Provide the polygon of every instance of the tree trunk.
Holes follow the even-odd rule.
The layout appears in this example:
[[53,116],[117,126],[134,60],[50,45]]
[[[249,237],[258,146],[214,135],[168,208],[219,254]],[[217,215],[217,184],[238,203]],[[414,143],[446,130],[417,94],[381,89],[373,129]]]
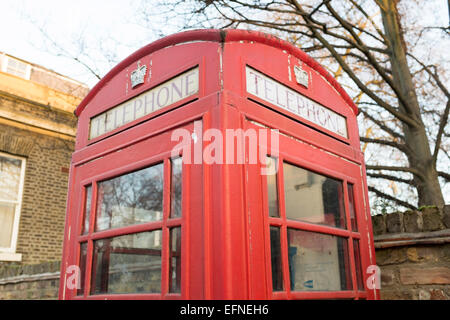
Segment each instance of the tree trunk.
[[410,152],[407,156],[409,161],[409,167],[413,169],[414,183],[418,192],[418,207],[426,205],[435,205],[440,207],[444,205],[444,200],[438,179],[436,164],[433,158],[425,128],[421,115],[418,101],[415,89],[406,59],[406,48],[401,27],[397,5],[398,0],[381,0],[380,6],[385,34],[390,44],[389,51],[390,62],[392,67],[392,73],[394,82],[398,89],[399,93],[403,98],[404,103],[399,102],[399,110],[415,120],[418,125],[412,126],[403,122],[403,128],[406,145],[410,147]]

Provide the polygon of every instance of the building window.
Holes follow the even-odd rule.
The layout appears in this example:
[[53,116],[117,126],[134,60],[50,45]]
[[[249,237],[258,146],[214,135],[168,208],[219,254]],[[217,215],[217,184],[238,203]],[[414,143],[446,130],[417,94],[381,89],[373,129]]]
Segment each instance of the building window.
[[29,80],[30,79],[31,65],[28,64],[16,59],[9,57],[5,57],[3,71],[10,74]]
[[0,153],[0,260],[11,260],[15,261],[20,260],[20,255],[15,255],[21,206],[25,168],[25,159],[23,158],[2,153]]

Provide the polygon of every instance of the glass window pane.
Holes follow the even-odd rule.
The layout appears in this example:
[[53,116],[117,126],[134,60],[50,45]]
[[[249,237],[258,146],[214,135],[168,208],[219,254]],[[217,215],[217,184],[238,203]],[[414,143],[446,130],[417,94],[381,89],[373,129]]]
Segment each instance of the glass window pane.
[[171,188],[171,217],[173,218],[177,217],[181,217],[182,211],[182,158],[172,159]]
[[92,187],[90,184],[89,186],[85,188],[85,198],[86,196],[85,204],[84,221],[82,234],[87,234],[89,231],[90,209],[91,210],[92,191]]
[[347,239],[331,235],[302,231],[288,228],[289,265],[291,290],[302,291],[333,291],[348,290],[352,289],[350,270],[349,263]]
[[84,295],[85,281],[86,264],[87,248],[87,242],[85,242],[80,244],[80,258],[79,262],[80,272],[80,286],[78,290],[77,291],[77,295]]
[[353,231],[357,231],[358,230],[357,227],[356,212],[355,207],[354,195],[353,184],[348,184],[348,188],[349,206],[349,210],[351,222],[351,226]]
[[169,289],[169,293],[177,293],[181,292],[181,227],[178,227],[170,229],[170,254]]
[[361,258],[360,254],[359,241],[355,239],[353,240],[353,244],[355,259],[355,264],[356,274],[358,289],[361,290],[365,290],[363,280],[362,269]]
[[10,158],[6,156],[0,155],[0,200],[14,201],[18,201],[18,195],[19,191],[20,183],[21,170],[22,160],[18,159]]
[[12,235],[15,215],[16,204],[0,202],[0,248],[10,248],[11,246]]
[[164,178],[163,169],[163,163],[102,182],[98,183],[96,230],[103,230],[161,220],[163,209],[163,182]]
[[159,293],[161,290],[161,239],[162,233],[160,229],[155,231],[139,233],[94,241],[93,268],[92,273],[91,294],[112,293]]
[[301,168],[287,163],[283,163],[286,215],[288,219],[300,220],[313,223],[329,225],[335,227],[346,228],[343,195],[343,185],[341,181],[330,178]]
[[278,197],[277,178],[277,164],[276,159],[270,157],[266,157],[267,179],[267,193],[269,212],[269,216],[274,217],[279,217]]
[[271,255],[272,279],[272,283],[273,291],[281,291],[284,289],[283,280],[281,257],[280,233],[280,228],[271,226],[270,229],[270,233]]

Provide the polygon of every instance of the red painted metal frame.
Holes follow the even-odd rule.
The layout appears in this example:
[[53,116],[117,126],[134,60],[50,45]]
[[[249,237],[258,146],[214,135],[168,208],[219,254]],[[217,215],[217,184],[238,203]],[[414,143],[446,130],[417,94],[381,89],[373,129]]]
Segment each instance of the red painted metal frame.
[[[122,235],[155,230],[162,230],[163,235],[162,256],[162,294],[145,294],[141,298],[152,298],[179,299],[183,295],[188,295],[189,286],[185,285],[181,294],[168,293],[168,253],[169,232],[170,228],[181,226],[182,242],[182,279],[189,277],[187,260],[190,252],[188,239],[191,231],[189,222],[191,218],[189,209],[192,199],[188,192],[192,188],[191,184],[194,183],[194,188],[198,188],[198,182],[191,180],[192,171],[199,170],[192,166],[183,165],[183,209],[182,218],[169,218],[170,206],[170,158],[175,144],[169,140],[170,136],[166,134],[156,136],[151,139],[130,146],[133,150],[122,149],[123,154],[132,153],[138,151],[140,159],[135,158],[131,165],[126,157],[121,160],[122,156],[118,152],[80,167],[78,175],[82,177],[90,174],[82,171],[93,171],[101,167],[100,174],[93,175],[79,183],[80,189],[85,189],[81,186],[93,185],[93,193],[90,218],[90,226],[88,235],[80,235],[82,226],[79,222],[84,219],[73,220],[79,225],[74,231],[76,235],[72,243],[76,252],[74,256],[79,261],[78,243],[88,242],[87,270],[84,281],[85,285],[84,297],[71,296],[75,299],[83,298],[96,299],[120,299],[137,298],[132,295],[111,294],[90,296],[90,277],[92,265],[93,241]],[[98,182],[162,162],[164,163],[164,185],[163,220],[101,231],[95,231],[95,214],[97,206],[97,188]],[[146,149],[155,144],[164,145],[168,148],[165,152],[155,151],[151,154],[143,154],[138,150],[142,148]],[[78,206],[83,212],[84,205],[81,201]],[[193,131],[192,124],[184,128]],[[194,225],[192,232],[198,232]],[[199,219],[194,215],[192,218]]]
[[[272,292],[270,282],[268,282],[268,294],[274,299],[313,299],[346,298],[361,298],[365,299],[369,296],[366,292],[358,291],[357,287],[354,256],[353,253],[353,239],[361,240],[361,231],[357,232],[351,231],[350,215],[348,205],[348,201],[345,201],[346,225],[345,229],[286,219],[285,204],[284,206],[283,162],[291,163],[311,171],[320,173],[343,181],[344,199],[348,200],[347,189],[347,182],[353,182],[359,179],[359,168],[356,164],[348,165],[341,163],[344,161],[330,161],[325,153],[314,162],[306,159],[311,159],[311,154],[319,152],[308,145],[303,145],[291,138],[280,136],[280,153],[277,157],[278,162],[277,185],[280,217],[269,217],[267,199],[267,188],[266,179],[262,179],[261,188],[262,202],[264,206],[265,232],[265,246],[270,249],[270,242],[269,226],[276,226],[281,228],[281,241],[284,282],[284,288],[286,289],[281,292]],[[289,288],[289,268],[287,262],[287,228],[315,232],[343,237],[347,239],[348,247],[350,262],[353,288],[351,291],[329,292],[292,292]],[[267,281],[271,280],[270,261],[270,250],[266,250],[265,265],[269,267],[266,272]],[[344,172],[329,168],[331,162],[334,166],[339,165],[347,167]],[[253,124],[249,123],[247,128],[258,128]],[[368,260],[363,265],[367,266],[371,264]],[[361,224],[362,230],[366,229],[363,223]],[[264,153],[270,155],[270,152],[266,150]],[[255,170],[260,170],[259,165]]]
[[[166,37],[142,48],[115,67],[93,88],[74,113],[79,116],[77,140],[70,171],[64,246],[61,272],[60,299],[306,299],[331,298],[376,299],[380,296],[377,290],[360,291],[357,287],[352,238],[360,241],[362,272],[375,263],[375,259],[363,155],[360,150],[356,117],[358,110],[347,94],[323,68],[299,49],[286,42],[266,34],[239,30],[197,30]],[[171,149],[178,143],[171,140],[171,133],[179,127],[197,133],[198,143],[191,142],[191,147],[203,150],[212,142],[203,138],[203,133],[210,129],[218,129],[224,136],[227,129],[255,129],[266,127],[279,130],[280,145],[278,183],[280,219],[268,217],[266,178],[260,174],[260,164],[183,164],[183,218],[168,219],[170,208],[170,163]],[[162,264],[162,294],[115,294],[89,295],[94,240],[155,229],[163,229]],[[97,200],[97,182],[159,162],[165,162],[164,197],[164,217],[162,221],[97,232],[93,230]],[[352,280],[352,290],[333,292],[291,292],[288,285],[287,244],[287,227],[339,236],[347,239]],[[343,182],[347,228],[342,229],[285,219],[282,161],[338,179]],[[199,66],[199,93],[91,140],[88,139],[89,122],[91,118],[152,88],[187,70]],[[245,66],[251,67],[347,118],[348,138],[341,137],[311,122],[248,93],[246,89]],[[182,273],[180,294],[168,294],[169,250],[169,227],[181,226]],[[269,225],[281,226],[281,242],[285,292],[272,292],[270,253]],[[65,272],[69,266],[79,264],[81,242],[88,242],[84,296],[76,297],[76,290],[69,290],[66,285],[69,275]],[[134,89],[130,89],[129,75],[139,61],[151,66],[152,77]],[[92,193],[89,235],[81,235],[85,194],[84,187],[92,183]],[[347,183],[353,183],[358,232],[351,231]],[[293,67],[299,64],[310,74],[310,86],[306,89],[295,82]],[[245,152],[234,146],[234,152]]]

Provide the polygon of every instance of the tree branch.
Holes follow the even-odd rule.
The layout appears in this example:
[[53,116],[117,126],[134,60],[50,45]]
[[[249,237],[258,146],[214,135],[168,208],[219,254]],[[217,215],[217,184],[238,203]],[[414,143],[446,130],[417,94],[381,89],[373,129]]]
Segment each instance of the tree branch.
[[390,175],[367,172],[366,173],[368,177],[375,178],[386,179],[388,180],[395,181],[411,185],[414,185],[414,183],[412,179],[407,179],[401,178],[394,176]]
[[390,128],[386,125],[381,122],[383,121],[378,120],[373,117],[366,111],[361,108],[359,109],[361,113],[373,122],[379,127],[394,137],[398,138],[404,141],[405,139],[402,135],[396,132]]
[[53,46],[58,50],[59,50],[59,53],[56,53],[57,56],[61,56],[70,59],[72,59],[83,66],[85,68],[94,76],[98,79],[100,80],[102,78],[101,75],[92,68],[86,63],[79,58],[79,57],[72,54],[65,49],[61,46],[48,35],[48,32],[45,32],[45,31],[42,27],[38,26],[38,28],[43,37],[50,41]]
[[439,171],[437,171],[438,175],[443,178],[448,182],[450,182],[450,174],[445,172]]
[[413,174],[423,179],[424,177],[422,173],[417,170],[413,168],[405,167],[390,166],[372,165],[366,165],[366,169],[369,170],[382,170],[393,171],[408,172]]
[[373,143],[378,144],[390,146],[399,150],[406,154],[411,155],[412,153],[412,151],[404,144],[400,144],[393,141],[389,141],[385,140],[377,139],[362,137],[360,137],[360,141],[369,143]]
[[443,132],[444,134],[444,129],[447,123],[449,115],[450,107],[450,100],[448,100],[446,107],[443,114],[442,114],[435,144],[435,146],[433,154],[433,162],[436,163],[442,138]]
[[384,71],[373,56],[370,51],[365,45],[360,38],[353,29],[351,24],[340,16],[328,2],[326,6],[335,19],[342,25],[345,30],[347,30],[356,42],[357,49],[361,51],[367,58],[370,64],[377,72],[388,85],[389,85],[396,95],[401,104],[410,112],[411,111],[408,105],[401,92],[390,76],[384,72]]
[[405,114],[400,112],[395,108],[391,106],[387,103],[378,97],[373,91],[368,89],[362,82],[353,72],[346,62],[343,59],[336,51],[333,47],[316,29],[308,18],[306,13],[300,5],[294,0],[289,0],[294,3],[300,13],[304,18],[304,20],[308,26],[314,37],[322,43],[333,56],[339,64],[347,74],[360,89],[365,93],[381,107],[403,122],[412,127],[417,127],[418,123],[412,118]]
[[379,27],[377,26],[373,20],[361,6],[353,0],[350,0],[351,3],[367,18],[371,23],[377,32],[383,39],[381,42],[385,44],[389,42],[388,41],[386,37]]
[[417,207],[414,206],[409,203],[399,199],[395,197],[385,193],[379,190],[374,187],[370,186],[368,186],[368,191],[375,193],[378,196],[392,201],[400,205],[408,208],[413,210],[417,210]]
[[432,72],[429,67],[430,66],[427,66],[423,63],[420,60],[410,53],[407,53],[407,55],[414,59],[417,63],[421,65],[424,70],[432,77],[438,86],[442,91],[449,100],[450,98],[450,93],[440,79],[436,72]]

